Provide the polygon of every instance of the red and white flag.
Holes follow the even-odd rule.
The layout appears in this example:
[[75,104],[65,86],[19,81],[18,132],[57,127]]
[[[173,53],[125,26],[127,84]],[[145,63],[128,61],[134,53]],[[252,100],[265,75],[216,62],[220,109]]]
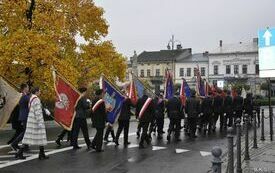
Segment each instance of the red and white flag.
[[55,80],[54,85],[56,93],[56,97],[54,114],[54,118],[56,122],[65,128],[65,129],[70,131],[72,129],[74,117],[75,117],[75,107],[80,97],[80,93],[68,82],[62,77],[54,72],[53,71],[54,82]]

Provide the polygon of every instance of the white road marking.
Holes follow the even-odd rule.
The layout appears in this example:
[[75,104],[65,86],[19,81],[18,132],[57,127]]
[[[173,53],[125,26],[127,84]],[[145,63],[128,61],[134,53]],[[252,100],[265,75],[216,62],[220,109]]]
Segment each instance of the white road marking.
[[206,157],[206,156],[210,156],[211,154],[211,152],[201,151],[200,152],[201,156]]
[[152,150],[154,151],[166,149],[167,147],[156,146],[152,146]]
[[178,154],[184,153],[189,151],[191,150],[181,149],[175,149],[175,152]]
[[128,149],[132,148],[136,148],[140,146],[136,144],[131,144],[127,146]]

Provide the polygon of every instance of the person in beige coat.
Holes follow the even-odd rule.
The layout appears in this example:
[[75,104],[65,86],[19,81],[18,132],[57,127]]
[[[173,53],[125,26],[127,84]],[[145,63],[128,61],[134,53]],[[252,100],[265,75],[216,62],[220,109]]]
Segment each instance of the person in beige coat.
[[49,157],[45,155],[44,146],[48,145],[47,144],[46,132],[45,125],[43,117],[43,110],[41,102],[39,98],[40,94],[40,90],[39,88],[35,88],[32,90],[32,94],[30,98],[29,105],[29,112],[28,116],[26,129],[22,143],[23,143],[23,145],[20,149],[18,153],[16,154],[16,158],[22,159],[26,159],[23,155],[24,148],[26,145],[35,146],[39,146],[40,151],[39,154],[39,159],[41,160],[48,159]]

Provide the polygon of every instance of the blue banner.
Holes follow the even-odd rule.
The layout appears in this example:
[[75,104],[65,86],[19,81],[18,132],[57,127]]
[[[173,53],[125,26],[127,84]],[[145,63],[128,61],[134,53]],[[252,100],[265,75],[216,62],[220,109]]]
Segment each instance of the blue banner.
[[189,86],[187,82],[186,81],[185,79],[184,82],[184,86],[185,96],[188,98],[192,97],[191,96],[191,91]]
[[115,87],[114,85],[110,83],[107,79],[103,78],[102,81],[102,87],[105,91],[106,92],[104,97],[105,103],[107,106],[111,106],[112,108],[113,109],[109,112],[108,113],[108,117],[107,119],[109,123],[114,124],[116,120],[119,115],[124,97]]
[[173,80],[171,76],[169,75],[166,81],[165,97],[167,99],[169,99],[173,97],[174,95]]
[[136,85],[137,93],[138,97],[141,98],[143,96],[144,92],[145,89],[143,84],[141,83],[142,82],[137,79],[134,80],[134,81]]

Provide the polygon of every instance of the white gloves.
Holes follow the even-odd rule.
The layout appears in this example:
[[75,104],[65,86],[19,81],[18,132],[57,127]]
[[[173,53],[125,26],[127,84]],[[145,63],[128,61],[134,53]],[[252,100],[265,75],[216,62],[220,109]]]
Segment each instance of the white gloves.
[[44,108],[44,110],[47,116],[50,116],[51,115],[50,111],[46,108]]

